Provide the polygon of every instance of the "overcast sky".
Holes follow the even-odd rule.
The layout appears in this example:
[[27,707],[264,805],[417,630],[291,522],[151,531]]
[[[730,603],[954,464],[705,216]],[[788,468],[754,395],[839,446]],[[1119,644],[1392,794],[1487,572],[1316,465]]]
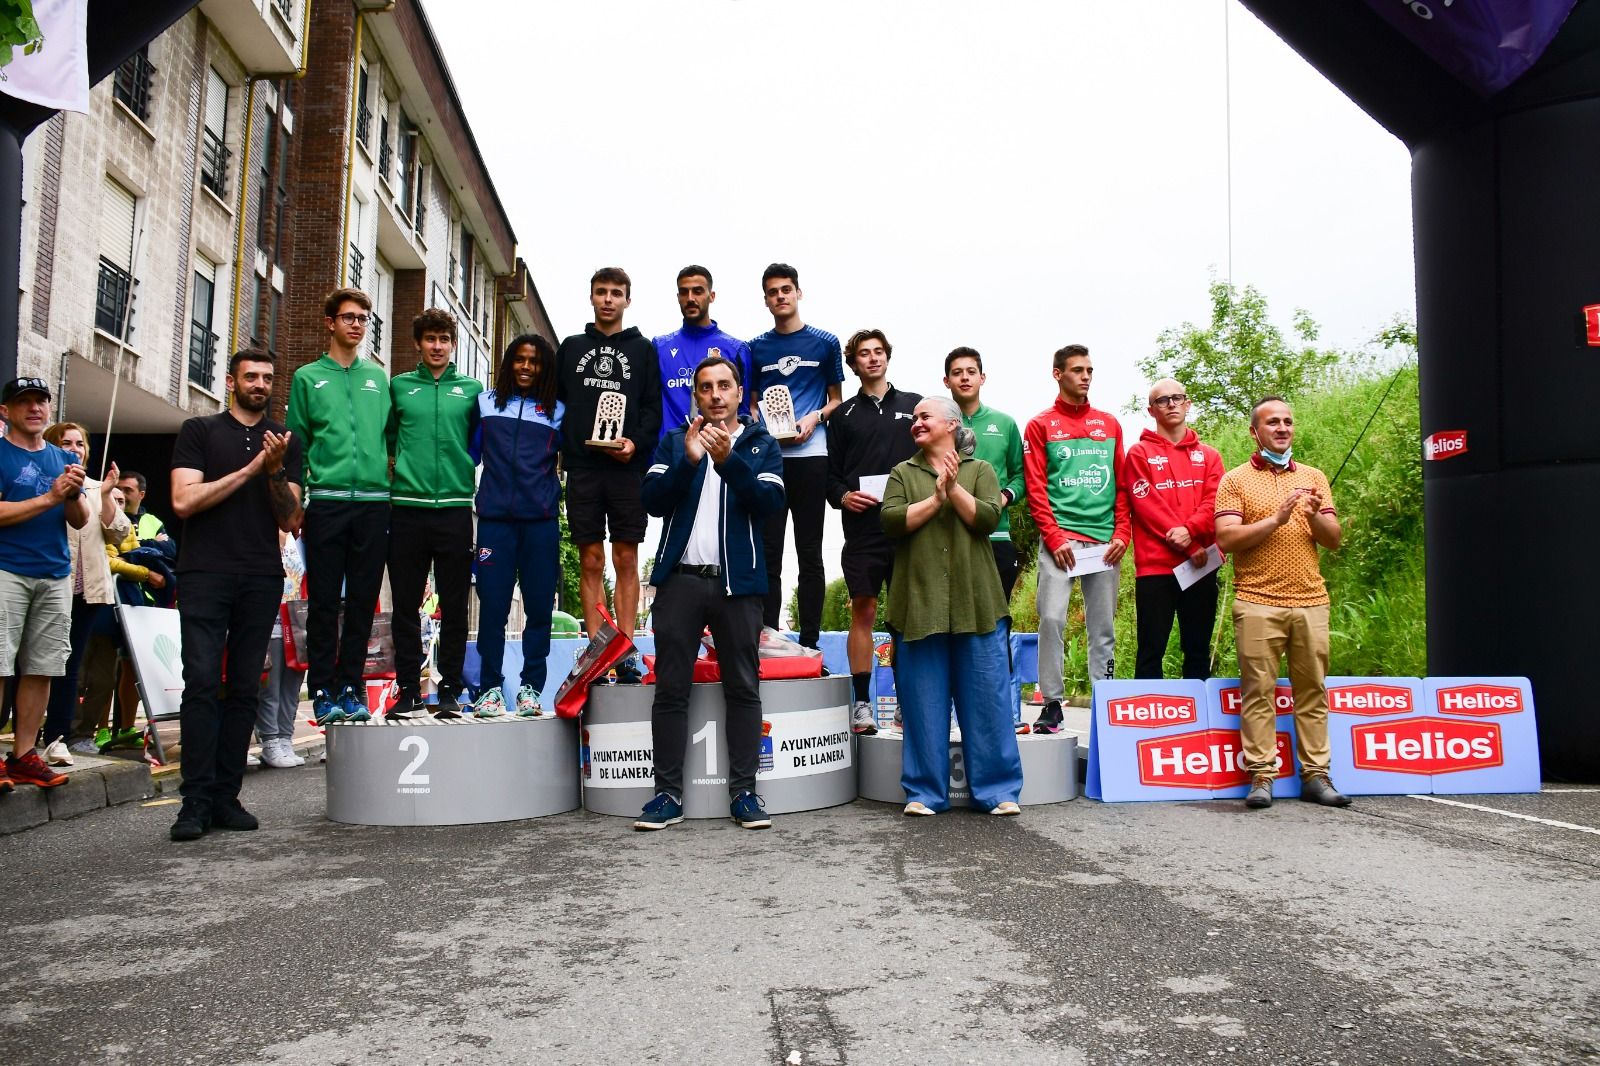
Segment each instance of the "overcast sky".
[[[1095,404],[1117,411],[1145,385],[1134,367],[1163,329],[1207,317],[1208,272],[1229,273],[1224,40],[1232,43],[1232,279],[1261,288],[1281,326],[1297,306],[1312,312],[1331,346],[1358,347],[1398,313],[1415,314],[1407,151],[1237,4],[1218,0],[993,3],[869,0],[610,0],[606,3],[480,0],[429,0],[426,5],[479,144],[558,333],[577,332],[588,319],[587,278],[599,265],[623,265],[635,281],[628,321],[650,336],[676,329],[675,270],[694,261],[714,271],[720,325],[745,338],[771,327],[759,295],[761,268],[777,259],[799,268],[805,321],[843,336],[866,325],[884,329],[895,347],[890,380],[915,392],[939,389],[943,354],[958,344],[985,354],[988,402],[1024,420],[1051,401],[1050,353],[1067,342],[1087,343],[1096,361]],[[838,576],[836,521],[826,564]],[[1124,416],[1132,436],[1146,419]]]

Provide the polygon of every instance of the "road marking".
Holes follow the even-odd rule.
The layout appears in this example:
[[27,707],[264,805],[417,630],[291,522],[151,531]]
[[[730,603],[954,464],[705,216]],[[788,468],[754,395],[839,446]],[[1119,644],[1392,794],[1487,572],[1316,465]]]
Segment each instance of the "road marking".
[[1460,808],[1493,814],[1552,827],[1576,831],[1594,835],[1600,835],[1600,828],[1586,826],[1529,815],[1430,795],[1412,794],[1408,798],[1428,801]]
[[1600,788],[1552,788],[1546,787],[1541,789],[1541,792],[1547,794],[1589,794],[1600,793]]

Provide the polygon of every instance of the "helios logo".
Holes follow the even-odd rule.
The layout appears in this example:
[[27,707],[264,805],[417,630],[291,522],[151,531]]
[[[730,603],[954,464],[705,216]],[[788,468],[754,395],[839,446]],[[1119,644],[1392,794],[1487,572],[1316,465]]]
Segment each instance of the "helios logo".
[[1370,683],[1332,687],[1327,690],[1328,710],[1337,713],[1372,716],[1386,716],[1409,713],[1415,710],[1412,690],[1405,687],[1374,684]]
[[1525,708],[1522,691],[1516,687],[1488,685],[1466,685],[1438,690],[1436,700],[1437,710],[1448,714],[1478,716],[1495,716],[1522,712]]
[[[1220,690],[1220,708],[1223,714],[1237,715],[1241,713],[1243,699],[1240,687]],[[1277,685],[1274,691],[1274,714],[1279,715],[1292,714],[1294,710],[1293,691],[1289,686]]]
[[[1213,789],[1229,788],[1247,783],[1249,779],[1238,731],[1209,729],[1200,731],[1139,741],[1138,745],[1139,781],[1146,786]],[[1289,733],[1279,731],[1276,736],[1275,776],[1282,778],[1293,775],[1292,742]]]
[[1149,729],[1197,722],[1199,718],[1196,702],[1193,698],[1150,694],[1111,700],[1108,705],[1109,725]]
[[1455,457],[1467,453],[1467,430],[1454,430],[1438,431],[1424,438],[1425,460],[1441,460]]
[[1431,775],[1481,769],[1500,766],[1504,762],[1500,727],[1497,723],[1463,721],[1439,718],[1418,718],[1405,720],[1359,724],[1351,728],[1352,763],[1358,769],[1420,775]]

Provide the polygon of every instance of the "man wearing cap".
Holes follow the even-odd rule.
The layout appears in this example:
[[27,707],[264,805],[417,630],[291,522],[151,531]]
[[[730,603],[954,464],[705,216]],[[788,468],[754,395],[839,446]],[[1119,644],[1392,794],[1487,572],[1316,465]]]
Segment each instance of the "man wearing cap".
[[[0,388],[0,414],[7,424],[0,443],[0,556],[0,682],[16,676],[16,726],[12,748],[0,770],[0,793],[11,792],[17,782],[49,788],[66,783],[66,775],[53,772],[34,749],[50,692],[51,678],[63,676],[69,652],[72,587],[66,525],[79,530],[89,522],[90,508],[83,489],[86,472],[73,455],[43,439],[51,420],[51,394],[43,378],[19,377]],[[105,495],[107,509],[115,507]]]

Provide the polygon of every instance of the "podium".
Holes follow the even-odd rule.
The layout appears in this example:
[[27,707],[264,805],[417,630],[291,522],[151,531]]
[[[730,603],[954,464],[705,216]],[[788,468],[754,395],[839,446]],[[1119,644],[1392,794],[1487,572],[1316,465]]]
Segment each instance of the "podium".
[[327,818],[351,824],[395,826],[446,825],[494,822],[540,817],[575,810],[580,804],[577,721],[557,718],[522,719],[509,716],[501,719],[436,721],[428,718],[413,724],[331,724],[327,729]]
[[[784,814],[841,805],[857,798],[855,750],[849,720],[851,689],[849,677],[830,676],[819,678],[761,682],[763,728],[756,788],[770,814]],[[651,710],[655,693],[654,686],[596,685],[590,691],[581,730],[583,805],[590,812],[633,819],[655,794]],[[693,685],[688,708],[688,743],[684,771],[684,812],[687,819],[729,817],[728,766],[722,687],[718,682]]]
[[[1018,801],[1024,807],[1066,802],[1077,796],[1077,737],[1058,733],[1054,735],[1029,735],[1017,737],[1024,784]],[[861,798],[900,805],[907,801],[901,786],[903,734],[896,730],[881,730],[877,735],[858,738]],[[950,743],[950,766],[949,801],[952,808],[971,806],[971,796],[965,773],[962,742],[953,736]]]

